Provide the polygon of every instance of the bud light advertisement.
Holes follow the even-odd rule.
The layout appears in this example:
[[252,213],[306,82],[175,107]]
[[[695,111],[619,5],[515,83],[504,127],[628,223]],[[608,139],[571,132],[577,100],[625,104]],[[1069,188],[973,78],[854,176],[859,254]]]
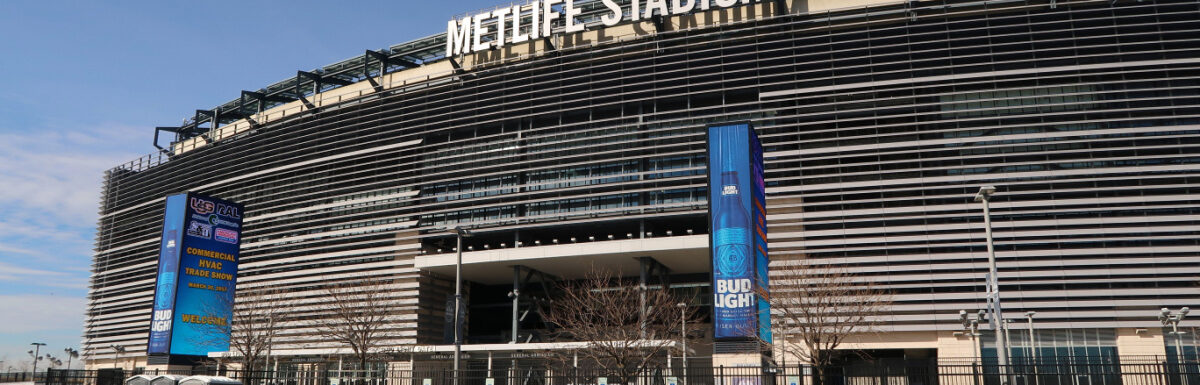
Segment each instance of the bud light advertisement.
[[710,240],[712,259],[712,271],[714,338],[718,340],[741,340],[758,337],[770,343],[769,306],[767,300],[767,267],[764,184],[763,180],[762,149],[754,132],[748,124],[709,127],[708,146]]
[[237,271],[243,208],[238,204],[193,193],[170,195],[167,199],[150,336],[147,354],[165,354],[185,356],[206,356],[209,352],[228,351]]
[[168,196],[166,200],[166,206],[158,267],[157,281],[152,313],[152,321],[147,350],[148,354],[165,354],[169,352],[170,337],[180,254],[179,252],[183,234],[182,230],[187,198],[185,194]]

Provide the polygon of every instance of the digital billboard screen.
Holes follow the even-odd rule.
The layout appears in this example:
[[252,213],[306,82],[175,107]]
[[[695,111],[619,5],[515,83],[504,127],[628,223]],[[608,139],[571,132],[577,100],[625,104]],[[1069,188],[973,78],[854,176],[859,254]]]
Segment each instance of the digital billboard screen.
[[239,204],[192,193],[171,196],[167,198],[167,211],[164,216],[164,242],[160,254],[158,282],[156,289],[153,321],[148,353],[193,356],[205,356],[210,352],[228,351],[238,263],[243,209]]
[[758,307],[758,338],[766,343],[772,343],[770,316],[769,287],[768,275],[769,267],[765,201],[765,172],[762,145],[754,129],[748,129],[750,136],[750,160],[752,172],[751,181],[751,206],[753,247],[756,267],[756,292]]
[[763,190],[761,146],[748,123],[710,127],[708,131],[708,149],[710,244],[712,271],[714,339],[751,339],[757,337],[770,341],[769,307],[767,303],[767,267],[765,215],[765,196]]
[[153,306],[151,328],[147,350],[148,354],[164,354],[169,353],[169,349],[175,300],[175,293],[178,280],[179,252],[182,243],[183,225],[187,200],[186,194],[169,196],[166,200],[166,206],[164,216],[164,223],[160,247],[155,296]]

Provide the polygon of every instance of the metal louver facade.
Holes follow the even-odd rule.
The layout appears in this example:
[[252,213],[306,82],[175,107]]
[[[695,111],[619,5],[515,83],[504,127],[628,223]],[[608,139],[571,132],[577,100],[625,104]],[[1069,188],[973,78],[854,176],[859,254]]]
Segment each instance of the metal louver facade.
[[992,206],[1002,290],[1008,312],[1038,311],[1038,326],[1057,329],[1158,327],[1154,308],[1200,305],[1200,204],[1194,196],[1200,189],[1200,1],[918,1],[812,13],[771,14],[715,26],[662,31],[652,36],[539,53],[523,59],[486,62],[285,117],[162,161],[129,163],[105,173],[83,349],[93,362],[113,358],[109,345],[125,346],[130,355],[145,354],[163,197],[186,189],[237,201],[246,207],[238,291],[281,287],[301,299],[279,333],[279,350],[333,349],[337,344],[315,340],[302,320],[324,316],[315,310],[322,285],[373,276],[391,280],[397,315],[395,346],[440,342],[445,295],[452,290],[452,277],[421,269],[416,259],[439,252],[433,227],[465,225],[495,234],[476,241],[479,248],[550,247],[550,239],[586,238],[598,226],[621,239],[625,234],[706,232],[705,126],[724,122],[751,121],[764,143],[772,266],[805,263],[840,265],[895,292],[887,327],[897,333],[959,330],[957,310],[981,308],[986,259],[981,213],[970,197],[983,184],[1000,187]]

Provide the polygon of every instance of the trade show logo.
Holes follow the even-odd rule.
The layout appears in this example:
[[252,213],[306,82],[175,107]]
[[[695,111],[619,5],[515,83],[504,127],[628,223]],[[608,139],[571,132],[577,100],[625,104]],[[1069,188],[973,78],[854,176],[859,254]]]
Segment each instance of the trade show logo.
[[211,237],[213,228],[212,225],[196,221],[191,221],[188,227],[187,232],[188,235],[207,239]]
[[221,228],[217,228],[216,231],[215,240],[226,243],[237,244],[239,235],[237,231],[228,229]]
[[189,203],[190,206],[196,214],[208,214],[214,211],[215,206],[213,202],[194,197],[191,197]]
[[236,207],[224,204],[217,204],[216,209],[217,214],[223,216],[235,219],[241,219],[238,208]]

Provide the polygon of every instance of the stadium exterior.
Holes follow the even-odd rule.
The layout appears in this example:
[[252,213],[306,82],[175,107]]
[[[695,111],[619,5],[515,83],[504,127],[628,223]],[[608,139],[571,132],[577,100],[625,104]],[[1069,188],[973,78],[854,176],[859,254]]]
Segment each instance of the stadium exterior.
[[285,364],[331,358],[346,350],[315,337],[305,320],[323,317],[316,307],[323,285],[374,277],[388,280],[403,321],[391,325],[393,351],[445,352],[446,303],[453,290],[453,237],[443,229],[459,225],[476,230],[463,255],[469,302],[467,348],[514,342],[535,351],[540,337],[532,320],[509,325],[509,314],[527,309],[539,286],[527,283],[515,304],[506,295],[527,276],[579,277],[590,263],[636,272],[643,256],[666,268],[674,284],[708,294],[705,128],[713,124],[750,121],[765,147],[772,278],[792,264],[839,265],[895,293],[882,334],[865,335],[846,344],[885,356],[963,358],[977,355],[973,340],[963,336],[958,313],[984,308],[987,262],[981,206],[971,199],[980,186],[998,186],[992,209],[1001,287],[1016,349],[1027,347],[1025,312],[1035,311],[1036,344],[1050,354],[1105,357],[1172,354],[1156,309],[1200,305],[1200,203],[1193,197],[1200,189],[1200,3],[1193,1],[766,1],[632,21],[613,26],[600,25],[601,1],[579,1],[588,30],[566,34],[560,17],[551,37],[447,58],[445,33],[300,74],[196,115],[182,127],[158,128],[176,138],[159,153],[116,167],[105,174],[84,341],[88,367],[144,367],[164,196],[192,190],[245,204],[238,291],[282,288],[297,300],[279,323],[274,354]]

